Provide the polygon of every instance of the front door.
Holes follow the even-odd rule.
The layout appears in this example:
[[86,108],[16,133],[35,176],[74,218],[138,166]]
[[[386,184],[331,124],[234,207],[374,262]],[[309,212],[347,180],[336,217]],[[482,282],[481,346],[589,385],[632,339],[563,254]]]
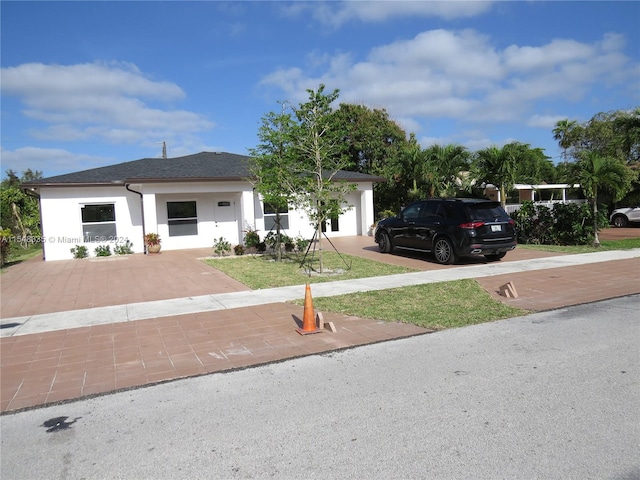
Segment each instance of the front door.
[[238,232],[238,221],[236,217],[236,202],[232,195],[227,196],[216,196],[214,199],[214,241],[222,237],[227,241],[234,245],[239,243]]

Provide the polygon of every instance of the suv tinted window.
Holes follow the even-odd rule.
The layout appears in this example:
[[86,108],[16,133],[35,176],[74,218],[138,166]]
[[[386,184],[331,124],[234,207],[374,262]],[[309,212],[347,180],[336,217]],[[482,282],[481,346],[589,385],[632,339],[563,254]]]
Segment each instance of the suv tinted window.
[[481,203],[469,205],[473,217],[476,219],[488,221],[494,220],[498,218],[505,219],[505,214],[504,210],[500,206],[500,204],[491,202],[492,203],[486,202],[488,203]]
[[440,202],[434,201],[425,202],[421,217],[426,220],[435,220],[437,214],[438,208]]
[[414,220],[421,216],[422,203],[416,203],[409,206],[403,210],[402,214],[403,220]]

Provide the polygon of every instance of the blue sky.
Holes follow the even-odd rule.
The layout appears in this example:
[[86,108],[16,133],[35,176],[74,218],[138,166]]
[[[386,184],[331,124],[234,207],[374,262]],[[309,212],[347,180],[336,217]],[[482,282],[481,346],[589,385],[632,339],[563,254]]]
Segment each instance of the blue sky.
[[539,147],[557,162],[560,154],[552,133],[556,121],[566,118],[584,123],[597,113],[640,106],[640,2],[521,2],[459,2],[384,1],[330,2],[225,2],[203,1],[17,2],[1,1],[1,149],[2,177],[6,170],[38,169],[48,176],[159,155],[165,140],[170,158],[209,150],[244,154],[256,145],[261,118],[268,112],[281,110],[278,101],[305,102],[307,91],[325,83],[327,90],[340,89],[339,101],[383,108],[408,134],[414,132],[421,145],[459,143],[473,150],[518,140]]

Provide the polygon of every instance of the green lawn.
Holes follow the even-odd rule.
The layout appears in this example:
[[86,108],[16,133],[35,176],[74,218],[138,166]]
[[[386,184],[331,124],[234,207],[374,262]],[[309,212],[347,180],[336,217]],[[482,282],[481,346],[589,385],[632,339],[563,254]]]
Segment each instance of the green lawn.
[[[437,330],[466,326],[518,316],[525,315],[527,311],[506,305],[494,299],[473,279],[460,280],[427,284],[376,291],[350,294],[333,297],[314,298],[314,309],[321,311],[330,311],[365,318],[369,318],[393,322],[410,323],[421,327]],[[298,305],[303,305],[303,301],[296,301]]]
[[[301,267],[302,256],[291,254],[286,255],[284,261],[276,263],[271,256],[249,255],[209,259],[203,260],[209,265],[221,271],[252,289],[258,289],[296,285],[303,285],[307,283],[319,283],[335,281],[389,275],[417,271],[409,268],[394,266],[358,257],[330,252],[323,252],[324,271],[333,271],[320,276],[314,272],[310,275],[307,267]],[[319,269],[316,255],[315,260],[311,265],[315,270]]]
[[601,245],[597,248],[589,245],[569,246],[545,245],[518,245],[518,248],[535,250],[570,254],[583,253],[590,253],[609,250],[625,250],[629,249],[640,248],[640,238],[630,238],[632,239],[610,240],[601,240]]
[[[527,311],[511,307],[496,300],[490,295],[473,279],[414,286],[320,298],[313,297],[315,310],[340,313],[366,318],[409,323],[436,330],[470,325],[528,314]],[[275,262],[268,256],[243,256],[204,260],[210,265],[253,289],[314,283],[379,276],[410,272],[414,270],[347,255],[324,252],[325,268],[332,270],[344,269],[339,275],[309,276],[308,271],[300,267],[300,258],[293,255],[288,256],[284,262]],[[640,239],[604,241],[599,249],[589,246],[574,246],[568,247],[537,245],[518,245],[522,248],[571,254],[593,252],[606,250],[640,248]]]

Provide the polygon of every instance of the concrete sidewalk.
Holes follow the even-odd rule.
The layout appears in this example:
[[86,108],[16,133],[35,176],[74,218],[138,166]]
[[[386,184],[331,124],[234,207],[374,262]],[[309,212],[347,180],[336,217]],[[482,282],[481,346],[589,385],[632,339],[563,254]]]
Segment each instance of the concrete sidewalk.
[[[284,302],[304,298],[304,289],[300,285],[250,291],[240,291],[152,301],[9,318],[3,318],[0,336],[4,337],[123,322],[257,306],[277,302]],[[635,263],[627,261],[640,257],[640,250],[611,251],[506,262],[502,262],[451,268],[444,270],[419,272],[316,284],[312,285],[313,297],[323,297],[454,280],[491,277],[504,278],[505,283],[519,273],[589,265],[605,262],[621,261],[628,263],[605,266],[606,272],[600,272],[596,275],[585,272],[584,283],[596,282],[602,292],[603,286],[610,284],[616,291],[606,291],[606,299],[627,291],[626,280],[630,281],[631,292],[637,284],[638,277],[621,275],[621,270]],[[578,298],[568,303],[567,288],[557,288],[563,298],[563,305],[581,303],[586,298]],[[603,276],[614,275],[613,283],[603,282]],[[520,304],[521,308],[540,310],[548,308],[526,308],[521,300],[512,304]],[[498,290],[499,286],[489,287],[488,291]],[[524,287],[530,282],[516,281]],[[488,286],[496,282],[484,282]],[[589,294],[589,299],[596,298]]]
[[[47,262],[34,260],[12,267],[2,277],[2,324],[0,344],[0,412],[8,412],[181,378],[245,367],[428,332],[417,326],[333,314],[325,315],[327,321],[334,322],[338,332],[301,336],[294,329],[301,325],[302,308],[283,302],[304,297],[304,286],[253,291],[199,261],[211,251],[203,251],[167,252],[157,256],[133,255],[123,259]],[[565,256],[520,249],[510,252],[502,262],[473,261],[457,266],[441,266],[422,256],[381,255],[370,237],[335,239],[339,251],[415,268],[417,273],[311,285],[314,298],[367,290],[374,290],[474,277],[496,299],[527,310],[543,310],[640,293],[640,250],[602,252]],[[499,286],[509,281],[515,285],[520,297],[508,299],[497,294]]]

